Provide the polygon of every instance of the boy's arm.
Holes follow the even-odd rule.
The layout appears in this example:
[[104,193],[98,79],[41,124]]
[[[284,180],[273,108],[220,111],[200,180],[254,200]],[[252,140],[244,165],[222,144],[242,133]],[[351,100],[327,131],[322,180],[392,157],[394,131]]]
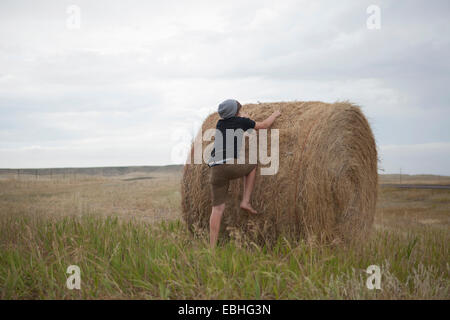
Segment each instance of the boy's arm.
[[278,110],[274,112],[268,118],[261,122],[256,122],[255,125],[255,129],[267,129],[271,127],[276,118],[280,116],[282,114]]

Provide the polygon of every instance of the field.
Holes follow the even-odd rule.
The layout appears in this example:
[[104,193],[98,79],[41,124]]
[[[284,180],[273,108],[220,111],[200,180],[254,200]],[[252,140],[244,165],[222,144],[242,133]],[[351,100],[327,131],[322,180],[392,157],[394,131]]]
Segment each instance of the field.
[[[292,243],[282,238],[272,247],[258,247],[245,241],[245,235],[238,235],[230,241],[222,244],[213,252],[208,249],[208,234],[189,234],[180,218],[180,169],[166,170],[106,176],[91,174],[57,172],[43,176],[30,174],[20,176],[8,175],[0,176],[0,299],[7,299],[449,299],[450,244],[450,190],[418,189],[400,189],[393,187],[380,187],[375,226],[364,242],[345,246],[320,246],[314,243],[302,241]],[[381,269],[381,290],[369,290],[366,286],[368,265],[378,265]],[[78,265],[81,271],[81,290],[69,290],[66,286],[68,265]],[[429,183],[450,184],[448,177],[426,176],[404,176],[402,183]],[[381,176],[381,183],[397,183],[398,175]]]

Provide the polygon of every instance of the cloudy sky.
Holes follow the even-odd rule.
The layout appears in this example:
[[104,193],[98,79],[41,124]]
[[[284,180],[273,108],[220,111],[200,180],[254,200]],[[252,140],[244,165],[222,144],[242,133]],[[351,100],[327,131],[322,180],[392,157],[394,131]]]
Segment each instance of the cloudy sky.
[[[242,103],[297,100],[349,100],[360,105],[372,125],[380,153],[380,167],[387,173],[415,173],[450,174],[450,1],[363,1],[210,1],[92,1],[70,0],[39,1],[1,0],[0,5],[0,168],[137,165],[159,165],[179,162],[180,146],[191,139],[203,119],[225,98],[236,98]],[[380,29],[369,29],[367,8],[373,4],[380,8]]]

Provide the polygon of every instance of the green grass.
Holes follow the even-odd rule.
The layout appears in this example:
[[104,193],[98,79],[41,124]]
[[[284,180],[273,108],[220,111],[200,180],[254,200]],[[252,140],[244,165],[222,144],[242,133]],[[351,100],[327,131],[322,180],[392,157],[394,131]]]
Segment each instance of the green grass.
[[[116,298],[149,299],[383,299],[449,299],[449,235],[447,230],[438,230],[425,226],[401,233],[379,228],[363,243],[345,247],[319,246],[301,241],[290,243],[281,238],[273,247],[259,247],[236,239],[222,244],[213,252],[208,248],[207,235],[191,235],[179,220],[150,223],[132,219],[127,221],[116,218],[91,215],[51,217],[27,214],[13,216],[2,214],[0,218],[0,299],[112,299]],[[380,265],[382,274],[381,290],[367,290],[366,285],[367,275],[364,270],[371,264]],[[65,285],[67,276],[66,270],[69,265],[78,265],[81,270],[81,290],[68,290]]]
[[[321,246],[305,241],[289,242],[282,238],[272,247],[259,247],[245,241],[245,236],[237,233],[231,241],[223,242],[213,253],[208,246],[208,234],[191,235],[180,220],[180,177],[175,175],[161,174],[152,179],[132,181],[122,181],[133,176],[105,178],[97,177],[81,180],[0,180],[0,299],[9,299],[256,299],[449,299],[450,194],[450,190],[425,190],[385,188],[380,189],[373,232],[367,236],[364,242],[346,246]],[[367,290],[365,268],[373,264],[381,266],[381,290]],[[68,265],[78,265],[81,270],[81,290],[66,289],[67,269]]]

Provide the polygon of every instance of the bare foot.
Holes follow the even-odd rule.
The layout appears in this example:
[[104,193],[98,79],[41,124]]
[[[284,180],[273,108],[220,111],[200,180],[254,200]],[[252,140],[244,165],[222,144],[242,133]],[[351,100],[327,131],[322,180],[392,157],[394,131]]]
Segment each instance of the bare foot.
[[246,203],[242,202],[241,201],[240,208],[245,210],[249,212],[249,213],[256,214],[257,214],[257,211],[251,207],[250,203]]

